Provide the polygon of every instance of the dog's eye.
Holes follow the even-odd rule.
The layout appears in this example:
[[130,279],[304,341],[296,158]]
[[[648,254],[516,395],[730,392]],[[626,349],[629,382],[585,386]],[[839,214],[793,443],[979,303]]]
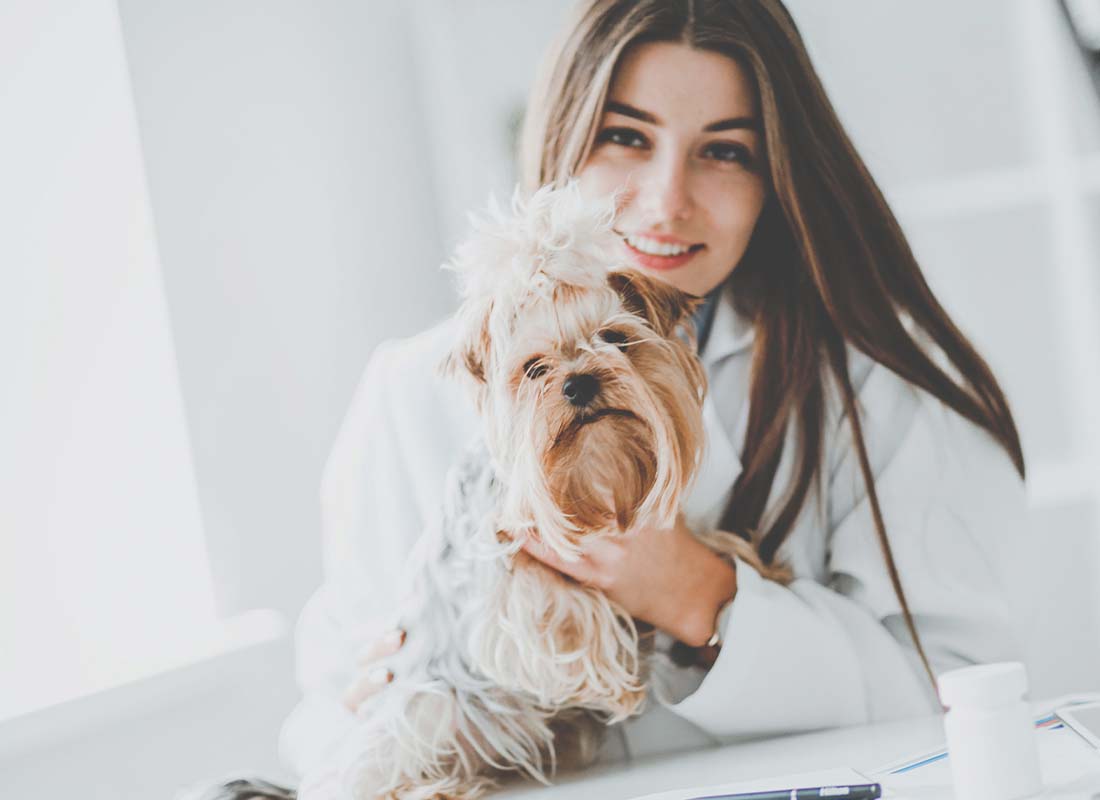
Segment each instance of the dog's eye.
[[600,339],[606,343],[616,345],[621,351],[626,352],[627,335],[619,331],[611,329],[601,330],[597,335]]
[[540,358],[536,357],[531,359],[525,363],[523,368],[526,376],[531,379],[536,379],[543,376],[547,372],[548,368],[544,363],[541,363]]

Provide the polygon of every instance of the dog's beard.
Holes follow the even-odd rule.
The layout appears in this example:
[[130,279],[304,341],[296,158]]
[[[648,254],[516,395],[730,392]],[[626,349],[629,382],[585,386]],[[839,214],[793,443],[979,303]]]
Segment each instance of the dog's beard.
[[504,524],[506,530],[535,530],[542,541],[562,556],[577,552],[578,537],[585,534],[628,529],[639,524],[667,527],[674,522],[678,499],[694,473],[703,437],[695,384],[686,378],[688,353],[680,343],[661,340],[648,345],[650,354],[636,359],[633,366],[597,355],[577,369],[597,376],[601,392],[583,409],[571,405],[562,394],[560,382],[553,380],[511,394],[504,390],[494,398],[501,411],[490,415],[490,437],[494,451],[505,456],[509,487]]
[[552,501],[558,508],[567,510],[573,523],[583,530],[601,530],[616,525],[623,531],[631,526],[637,511],[654,486],[658,470],[658,456],[653,434],[648,425],[630,411],[618,409],[601,409],[577,414],[551,442],[544,458],[546,481]]

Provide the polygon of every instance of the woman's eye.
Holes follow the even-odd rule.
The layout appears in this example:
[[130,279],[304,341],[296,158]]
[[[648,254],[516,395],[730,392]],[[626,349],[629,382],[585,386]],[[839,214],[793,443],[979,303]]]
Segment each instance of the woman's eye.
[[738,144],[716,142],[707,146],[705,152],[708,156],[720,161],[732,163],[740,163],[750,167],[754,162],[752,154],[748,147]]
[[598,337],[604,342],[618,346],[621,351],[625,352],[628,338],[625,334],[619,331],[609,329],[598,332]]
[[628,128],[607,128],[600,132],[597,137],[597,143],[610,143],[627,147],[643,147],[649,143],[642,134],[635,130]]
[[544,363],[541,363],[540,359],[538,357],[528,360],[524,365],[523,369],[527,378],[532,379],[536,379],[541,377],[547,372],[548,368]]

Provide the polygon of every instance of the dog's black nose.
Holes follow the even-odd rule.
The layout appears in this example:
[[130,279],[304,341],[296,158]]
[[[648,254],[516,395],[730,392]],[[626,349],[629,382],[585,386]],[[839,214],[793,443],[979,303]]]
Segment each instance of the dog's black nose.
[[571,375],[564,383],[562,390],[564,396],[575,406],[583,406],[590,402],[599,390],[599,381],[595,376],[588,374]]

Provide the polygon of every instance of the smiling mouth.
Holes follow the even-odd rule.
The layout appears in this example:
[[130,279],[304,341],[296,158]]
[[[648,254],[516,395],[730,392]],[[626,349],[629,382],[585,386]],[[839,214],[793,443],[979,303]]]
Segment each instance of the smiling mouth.
[[706,247],[703,243],[691,244],[680,242],[675,243],[658,240],[643,236],[636,236],[624,233],[616,229],[615,232],[626,246],[635,252],[647,257],[670,258],[678,258],[694,254]]

